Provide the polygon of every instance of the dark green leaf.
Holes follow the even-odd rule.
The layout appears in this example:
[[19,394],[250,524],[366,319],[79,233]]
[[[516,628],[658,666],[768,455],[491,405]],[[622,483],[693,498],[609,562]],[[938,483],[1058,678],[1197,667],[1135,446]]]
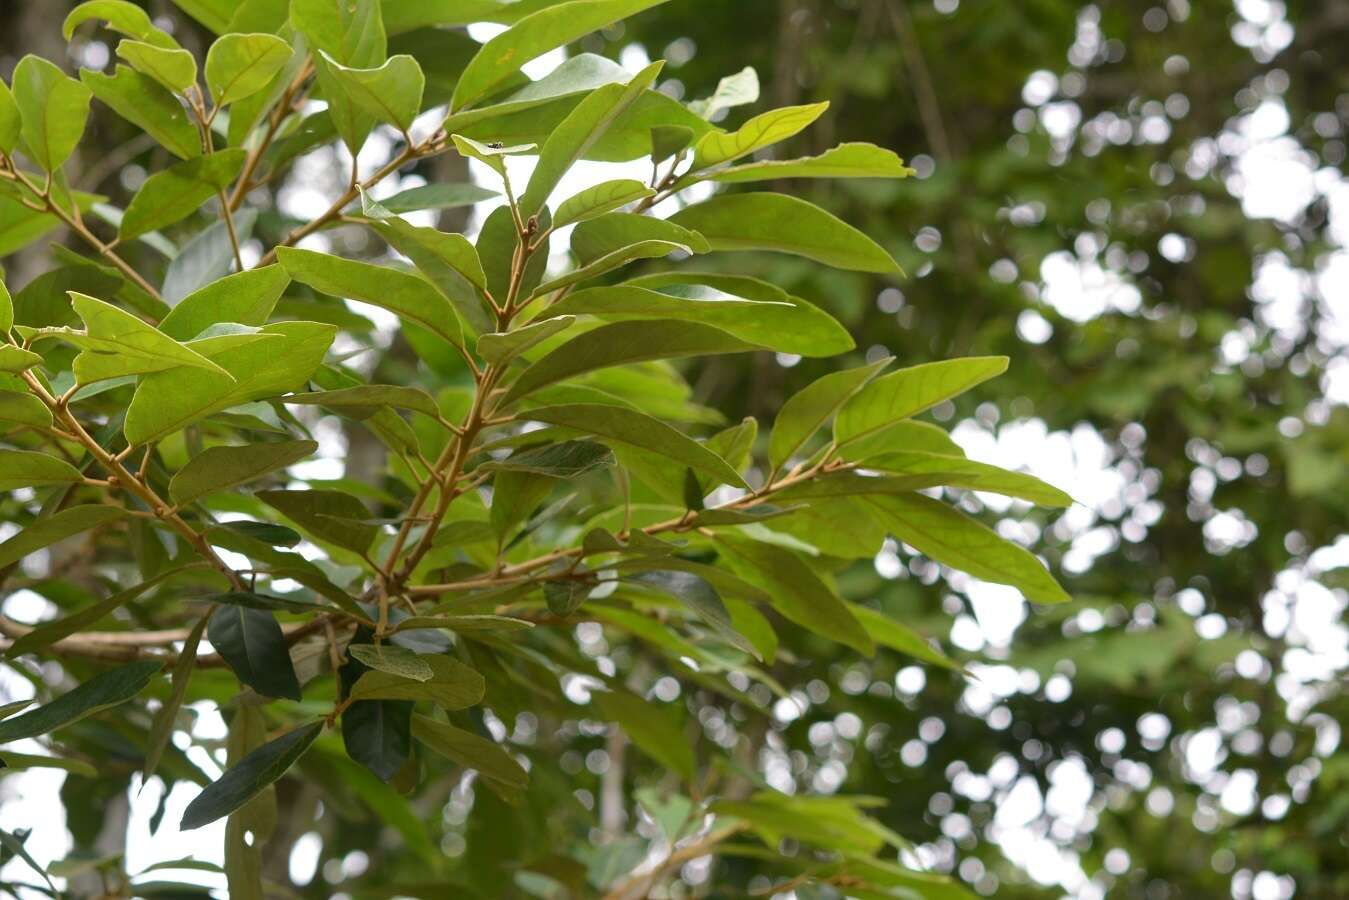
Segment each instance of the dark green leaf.
[[255,480],[270,472],[282,469],[311,455],[317,450],[318,444],[312,441],[286,441],[230,447],[220,446],[208,448],[194,457],[174,475],[169,485],[169,496],[180,506],[188,504],[204,496]]
[[183,830],[195,829],[232,813],[265,788],[279,779],[308,749],[324,728],[321,721],[294,730],[252,751],[199,794],[186,808],[179,826]]
[[241,606],[222,605],[211,615],[208,627],[208,639],[241,681],[265,696],[301,700],[301,692],[282,628],[270,612]]
[[839,412],[834,431],[835,441],[841,446],[866,438],[896,423],[926,410],[1006,371],[1009,359],[1000,357],[975,357],[936,362],[898,370],[875,380],[849,400]]
[[258,492],[256,496],[282,513],[316,538],[362,553],[368,550],[378,531],[378,527],[365,521],[370,516],[364,505],[350,494],[328,490],[269,490]]
[[447,656],[426,654],[419,657],[432,671],[431,678],[424,680],[415,680],[387,672],[373,670],[362,673],[351,689],[350,696],[357,700],[429,700],[448,710],[463,709],[479,703],[484,695],[485,683],[481,675],[467,666]]
[[613,461],[611,450],[604,445],[587,441],[568,441],[539,448],[520,451],[504,459],[486,463],[481,468],[485,470],[524,472],[558,478],[572,479],[598,467],[611,465]]
[[663,766],[687,780],[693,777],[695,766],[694,748],[682,729],[682,709],[675,705],[653,703],[626,692],[608,691],[593,694],[593,699],[601,716],[617,724],[633,743]]
[[347,654],[372,670],[419,682],[430,681],[436,672],[423,658],[413,651],[398,646],[351,643],[347,648]]
[[211,154],[192,158],[151,175],[133,197],[124,214],[119,229],[119,240],[127,241],[174,223],[197,211],[205,202],[227,186],[238,175],[247,154],[243,149],[227,149]]
[[100,673],[67,693],[40,707],[0,722],[0,744],[49,733],[100,711],[127,701],[143,690],[164,665],[158,661],[139,661]]
[[124,518],[126,514],[125,510],[106,505],[81,505],[72,507],[38,519],[22,531],[0,544],[0,567],[8,566],[21,560],[33,552],[87,530]]

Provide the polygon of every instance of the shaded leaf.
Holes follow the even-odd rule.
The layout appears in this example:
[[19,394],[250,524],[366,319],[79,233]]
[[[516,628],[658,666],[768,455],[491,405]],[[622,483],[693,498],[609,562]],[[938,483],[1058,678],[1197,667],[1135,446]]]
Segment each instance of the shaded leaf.
[[221,778],[206,787],[186,808],[179,826],[183,830],[195,829],[232,813],[265,788],[276,781],[306,752],[324,728],[320,721],[296,729],[254,750],[223,774]]
[[0,491],[10,491],[16,488],[80,482],[83,477],[79,471],[63,459],[34,451],[0,449]]
[[177,222],[200,209],[201,205],[229,185],[241,169],[247,154],[243,149],[231,148],[207,155],[191,158],[151,175],[138,190],[125,211],[119,227],[119,239],[126,241]]
[[289,653],[289,648],[282,630],[271,612],[235,605],[221,605],[210,617],[207,634],[212,645],[231,668],[240,681],[266,696],[301,700],[301,690]]
[[357,700],[429,700],[448,710],[456,710],[473,706],[482,700],[486,685],[481,675],[469,667],[447,656],[426,654],[419,657],[432,671],[431,678],[424,680],[415,680],[383,671],[365,671],[351,688],[350,697]]
[[171,478],[168,490],[171,499],[181,507],[207,495],[249,482],[269,473],[286,467],[313,454],[318,448],[317,442],[307,441],[289,441],[239,446],[217,446],[208,448],[196,455]]
[[687,780],[693,777],[695,766],[693,746],[685,735],[682,726],[682,708],[675,705],[653,703],[626,692],[608,691],[593,694],[593,700],[599,712],[605,719],[616,723],[633,743],[663,766]]
[[164,663],[157,661],[140,661],[102,672],[47,704],[0,722],[0,744],[49,733],[100,711],[127,701],[139,693],[162,668]]
[[25,558],[28,554],[92,528],[124,518],[127,511],[111,506],[89,504],[71,507],[38,519],[22,531],[0,544],[0,567],[8,566]]
[[471,733],[421,715],[413,715],[412,720],[412,735],[435,752],[464,767],[474,769],[494,791],[513,798],[529,785],[529,775],[512,756],[497,744]]
[[347,648],[347,655],[373,670],[420,682],[430,681],[436,672],[419,654],[405,648],[396,646],[352,643]]

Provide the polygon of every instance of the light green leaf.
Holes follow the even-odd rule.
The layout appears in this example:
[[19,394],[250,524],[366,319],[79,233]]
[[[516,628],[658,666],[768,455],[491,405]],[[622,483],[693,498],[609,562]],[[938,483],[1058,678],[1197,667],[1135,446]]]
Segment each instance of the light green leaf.
[[290,282],[289,274],[279,265],[270,265],[227,276],[213,282],[182,299],[159,324],[159,330],[179,341],[191,340],[215,324],[232,323],[260,327],[266,324],[277,302]]
[[221,604],[211,616],[207,628],[207,637],[212,645],[242,682],[265,696],[301,700],[301,692],[283,631],[271,612],[238,605]]
[[0,491],[11,491],[17,488],[79,482],[84,478],[79,471],[63,459],[35,451],[0,449]]
[[810,631],[852,647],[867,656],[874,654],[875,646],[873,639],[844,602],[796,553],[783,547],[737,535],[717,534],[717,545],[729,551],[729,562],[741,575],[769,592],[772,604],[784,617]]
[[289,19],[294,29],[305,36],[314,56],[318,86],[329,103],[328,116],[350,152],[358,153],[375,121],[374,117],[355,104],[343,89],[334,70],[322,54],[343,65],[358,68],[375,68],[386,60],[387,40],[381,17],[379,0],[295,0],[290,4]]
[[774,193],[719,194],[706,201],[686,208],[672,216],[670,221],[702,233],[714,251],[767,250],[803,256],[837,268],[878,273],[900,273],[899,267],[885,250],[861,232],[820,208],[799,198]]
[[294,279],[309,285],[320,292],[370,303],[385,309],[425,327],[454,344],[463,346],[463,335],[459,320],[451,303],[425,279],[389,268],[306,250],[284,247],[279,249],[278,260]]
[[434,399],[422,389],[395,385],[361,385],[353,387],[326,391],[292,394],[282,399],[287,404],[320,405],[335,409],[376,409],[386,407],[394,407],[412,410],[438,419],[441,415]]
[[364,672],[353,686],[349,695],[354,700],[429,700],[448,710],[464,709],[481,702],[485,691],[485,683],[481,675],[469,667],[447,656],[430,654],[418,657],[433,671],[429,679],[415,680],[386,672],[375,670]]
[[125,0],[88,0],[74,8],[65,19],[62,28],[63,37],[69,42],[77,26],[91,20],[98,20],[114,31],[155,46],[170,49],[179,46],[171,36],[154,25],[149,16],[143,8]]
[[707,180],[725,183],[740,183],[793,178],[879,178],[900,179],[914,176],[915,170],[906,166],[894,152],[868,143],[851,142],[842,144],[817,156],[788,160],[766,160],[723,169],[706,176]]
[[477,251],[464,235],[444,232],[425,226],[415,226],[396,218],[369,218],[370,226],[399,252],[408,257],[427,280],[454,305],[455,309],[475,333],[491,330],[495,325],[495,317],[487,304],[483,293],[486,280]]
[[756,70],[748,66],[739,72],[721,79],[711,97],[701,100],[692,101],[688,104],[691,111],[705,119],[711,119],[722,110],[757,102],[760,95],[760,84]]
[[10,344],[0,345],[0,372],[9,373],[19,373],[42,363],[44,359],[38,354]]
[[777,414],[770,438],[769,457],[775,472],[804,446],[806,442],[834,416],[842,406],[891,362],[891,357],[861,367],[828,374],[804,388],[785,402]]
[[140,661],[102,672],[47,704],[0,722],[0,744],[47,734],[108,708],[127,701],[139,693],[162,668],[163,663],[158,661]]
[[[0,423],[36,426],[40,428],[50,427],[53,421],[51,412],[43,402],[31,394],[6,390],[0,392]],[[0,358],[5,352],[0,348]],[[0,363],[0,371],[5,367]]]
[[579,268],[538,286],[533,292],[533,296],[543,296],[566,287],[612,271],[636,260],[661,258],[677,251],[687,253],[694,252],[692,246],[661,240],[649,240],[631,244],[592,261]]
[[475,184],[463,183],[437,183],[408,188],[380,201],[381,205],[391,213],[400,214],[422,210],[441,210],[473,205],[499,196],[498,192],[487,189]]
[[585,265],[635,244],[658,241],[688,247],[695,253],[707,253],[711,248],[707,241],[697,232],[665,220],[634,213],[611,212],[581,223],[574,229],[570,247],[581,263]]
[[605,85],[585,97],[552,132],[540,151],[538,163],[533,172],[527,189],[519,203],[522,216],[527,220],[538,213],[569,169],[588,152],[619,116],[625,112],[651,85],[663,67],[663,62],[659,61],[646,67],[625,85]]
[[119,228],[119,240],[127,241],[177,222],[199,210],[204,203],[229,185],[239,173],[247,155],[243,149],[233,148],[192,158],[155,173],[146,180],[127,206]]
[[959,672],[962,667],[953,661],[921,635],[907,626],[880,612],[861,604],[848,602],[847,606],[867,631],[878,646],[884,646],[917,659]]
[[738,472],[712,451],[666,424],[643,413],[622,407],[596,404],[568,404],[531,410],[526,414],[532,420],[568,428],[595,436],[601,439],[650,451],[682,463],[723,483],[744,488],[749,487]]
[[476,159],[491,168],[499,174],[504,176],[506,172],[504,160],[504,156],[528,154],[537,149],[537,145],[532,143],[509,146],[486,144],[458,134],[452,134],[451,138],[458,152],[464,157]]
[[117,47],[117,54],[136,70],[148,76],[170,90],[181,93],[197,82],[197,62],[189,51],[179,48],[168,48],[137,40],[121,40]]
[[223,774],[221,778],[206,787],[186,808],[179,826],[181,830],[195,829],[230,814],[244,805],[249,800],[281,777],[308,749],[323,730],[323,722],[319,721],[296,729],[254,750]]
[[404,54],[392,56],[377,68],[352,68],[343,65],[324,53],[322,60],[349,100],[378,121],[393,125],[406,133],[420,111],[426,79],[418,62],[411,56]]
[[602,326],[566,342],[536,362],[512,384],[501,402],[504,406],[540,388],[595,370],[642,361],[753,351],[761,348],[712,327],[695,323],[662,321],[658,322],[623,322]]
[[554,5],[524,17],[509,29],[486,42],[462,73],[451,101],[451,110],[457,112],[473,105],[497,89],[514,73],[527,63],[553,49],[643,10],[660,4],[665,0],[574,0]]
[[221,36],[213,43],[208,51],[205,64],[205,76],[210,95],[217,106],[224,106],[262,90],[287,63],[291,55],[291,48],[283,39],[271,34],[244,34],[232,33]]
[[21,113],[11,89],[0,79],[0,152],[12,154],[20,139],[22,128]]
[[914,452],[898,452],[883,454],[868,458],[866,468],[906,475],[933,475],[933,484],[947,485],[968,490],[982,491],[1020,498],[1042,506],[1065,507],[1073,505],[1072,497],[1063,491],[1031,475],[948,455]]
[[70,157],[84,132],[89,112],[91,96],[89,88],[65,75],[60,68],[45,59],[30,54],[23,57],[14,69],[12,81],[13,95],[22,117],[21,136],[35,163],[49,173],[54,172]]
[[828,101],[814,104],[780,108],[763,113],[750,119],[738,130],[728,133],[716,131],[707,133],[695,143],[693,170],[700,171],[731,161],[791,137],[810,125],[829,107]]
[[984,580],[1015,587],[1033,601],[1043,603],[1068,602],[1071,598],[1034,555],[1020,546],[1003,539],[986,526],[940,502],[918,494],[887,494],[883,495],[866,495],[865,501],[879,511],[880,519],[898,539],[934,560]]
[[641,182],[633,179],[615,179],[586,189],[568,199],[559,205],[555,214],[553,227],[558,228],[604,214],[655,194],[653,190]]
[[12,298],[3,278],[0,278],[0,336],[7,335],[14,323],[14,312]]
[[601,717],[617,724],[632,742],[664,767],[686,779],[692,779],[696,766],[693,746],[684,734],[682,706],[674,704],[653,703],[626,692],[608,691],[593,694],[593,700]]
[[412,735],[433,751],[462,766],[476,770],[490,788],[510,798],[518,795],[529,784],[529,775],[511,755],[495,743],[472,733],[415,713],[412,719]]
[[0,544],[0,567],[9,566],[25,558],[28,554],[85,531],[125,517],[127,511],[111,506],[90,504],[71,507],[38,519],[22,531]]
[[336,333],[334,326],[309,322],[287,322],[263,327],[262,332],[281,336],[281,340],[253,343],[221,352],[213,358],[229,375],[190,369],[147,375],[140,382],[127,412],[124,430],[129,444],[136,445],[159,439],[198,419],[250,401],[275,397],[301,386],[319,366]]
[[80,70],[80,79],[92,94],[125,119],[146,132],[169,151],[184,159],[201,154],[202,146],[199,134],[181,103],[166,89],[153,79],[127,66],[119,65],[111,76],[88,69]]
[[295,463],[313,454],[319,445],[312,441],[283,441],[271,443],[210,447],[192,457],[187,464],[174,475],[169,484],[169,495],[176,504],[184,506],[202,497],[251,481]]
[[402,647],[391,645],[358,644],[354,643],[347,646],[347,655],[373,670],[418,682],[428,682],[434,677],[435,671],[425,659],[411,650]]
[[1006,371],[1009,360],[1005,357],[972,357],[931,363],[901,369],[876,380],[850,400],[839,412],[834,431],[835,440],[841,447],[869,437],[900,421],[922,412]]
[[550,317],[550,318],[502,333],[485,333],[479,337],[476,347],[477,354],[490,363],[502,364],[527,351],[534,346],[569,327],[576,320],[571,316]]
[[85,323],[86,332],[61,332],[62,339],[79,346],[83,352],[75,359],[74,370],[78,382],[83,383],[125,375],[150,373],[183,366],[205,369],[225,377],[230,376],[219,364],[176,341],[131,314],[103,301],[72,291],[70,295],[74,309]]

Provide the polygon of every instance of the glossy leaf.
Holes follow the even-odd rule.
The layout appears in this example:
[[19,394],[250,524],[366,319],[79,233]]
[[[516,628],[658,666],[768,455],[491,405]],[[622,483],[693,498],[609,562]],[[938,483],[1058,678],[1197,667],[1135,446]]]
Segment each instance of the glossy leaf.
[[816,156],[787,160],[768,160],[753,162],[719,170],[707,176],[707,180],[723,183],[741,183],[793,178],[875,178],[898,179],[912,177],[916,171],[904,165],[902,160],[893,152],[862,141],[842,144]]
[[612,211],[655,194],[653,190],[641,182],[633,179],[615,179],[588,188],[562,202],[557,208],[554,218],[554,227],[558,228]]
[[195,829],[228,815],[241,807],[249,800],[284,775],[309,748],[323,730],[323,722],[316,722],[293,730],[257,748],[224,773],[219,779],[206,787],[186,808],[179,826],[183,830]]
[[291,48],[285,41],[272,34],[246,34],[232,33],[221,36],[211,46],[207,54],[204,68],[206,81],[212,99],[217,106],[225,106],[262,90],[290,58]]
[[406,132],[420,111],[425,82],[421,67],[412,56],[401,54],[390,57],[380,66],[373,68],[354,68],[345,66],[325,53],[323,61],[352,103],[377,120],[392,125]]
[[52,701],[37,708],[0,722],[0,744],[47,734],[108,708],[128,701],[146,687],[154,676],[162,669],[164,663],[156,661],[140,661],[102,672]]
[[282,628],[270,612],[236,605],[221,605],[210,617],[207,634],[209,640],[241,682],[266,696],[300,700],[301,692]]

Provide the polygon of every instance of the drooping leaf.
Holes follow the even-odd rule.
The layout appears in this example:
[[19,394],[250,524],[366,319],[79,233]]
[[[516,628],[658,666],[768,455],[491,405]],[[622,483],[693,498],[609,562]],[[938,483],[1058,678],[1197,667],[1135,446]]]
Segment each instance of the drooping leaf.
[[17,488],[81,482],[83,475],[64,459],[36,451],[0,449],[0,491],[11,491]]
[[780,546],[736,535],[717,534],[717,543],[728,550],[731,560],[746,578],[759,585],[770,594],[772,604],[784,617],[814,633],[849,646],[868,657],[876,651],[874,641],[844,602],[796,553]]
[[205,789],[186,808],[179,826],[183,830],[195,829],[232,813],[265,788],[276,781],[306,752],[323,729],[323,722],[319,721],[293,730],[251,752]]
[[462,766],[475,769],[492,790],[509,797],[515,797],[529,785],[529,775],[512,756],[497,744],[472,733],[415,713],[412,719],[412,733],[415,738],[437,753]]
[[788,399],[779,410],[770,436],[769,451],[770,462],[776,470],[801,449],[804,444],[834,416],[842,406],[893,360],[887,358],[864,366],[825,375]]
[[828,102],[780,108],[763,113],[752,118],[736,131],[728,133],[715,131],[704,135],[695,145],[693,167],[694,171],[705,170],[750,154],[758,150],[791,137],[812,124],[828,107]]
[[210,617],[207,634],[212,645],[222,656],[241,682],[266,696],[300,700],[301,692],[284,634],[272,613],[262,610],[234,605],[220,605]]
[[1023,499],[1041,506],[1064,507],[1072,505],[1072,496],[1034,476],[970,460],[937,454],[914,452],[897,452],[877,455],[869,458],[866,463],[867,468],[885,472],[916,476],[931,475],[933,483],[965,489],[999,494]]
[[877,644],[926,662],[956,671],[962,668],[938,649],[934,647],[921,635],[902,623],[897,621],[881,612],[858,603],[847,603],[848,607]]
[[615,179],[588,188],[572,196],[558,206],[554,218],[554,227],[558,228],[613,211],[634,202],[654,195],[655,191],[636,179]]
[[127,241],[177,222],[196,211],[209,199],[228,186],[242,168],[247,154],[244,150],[232,148],[189,159],[151,175],[128,204],[119,227],[119,239]]
[[225,106],[262,90],[291,57],[291,48],[283,39],[271,34],[248,34],[232,33],[221,36],[213,43],[207,53],[204,70],[210,95],[217,106]]
[[526,16],[510,28],[485,43],[461,75],[451,102],[452,111],[459,111],[475,105],[531,60],[584,35],[658,4],[665,0],[573,0],[551,6]]
[[642,322],[618,322],[600,327],[568,341],[530,366],[510,387],[502,401],[503,406],[521,398],[538,389],[598,369],[644,361],[754,351],[762,348],[715,328],[697,323],[672,321]]
[[48,734],[74,722],[131,699],[149,684],[150,680],[162,669],[164,663],[157,661],[138,661],[100,673],[45,705],[0,722],[0,743],[7,743],[25,738]]
[[715,251],[766,250],[803,256],[837,268],[885,274],[901,272],[899,267],[887,252],[869,237],[821,208],[798,198],[772,193],[721,194],[677,212],[669,221],[700,232]]
[[391,645],[380,645],[351,643],[347,648],[347,654],[372,670],[419,682],[426,682],[433,678],[435,671],[419,654],[405,648]]
[[671,704],[653,704],[628,692],[609,691],[594,694],[593,699],[602,717],[618,724],[624,733],[635,745],[662,765],[686,779],[693,778],[695,766],[694,749],[682,730],[682,708]]
[[8,566],[21,560],[30,553],[85,531],[123,518],[127,515],[126,511],[112,506],[88,504],[71,507],[38,519],[22,531],[0,544],[0,567]]
[[424,279],[385,267],[341,258],[317,252],[283,247],[278,251],[278,260],[294,279],[306,284],[323,293],[349,298],[379,306],[429,329],[454,344],[462,346],[463,336],[459,320],[451,303]]
[[202,153],[201,140],[185,109],[169,91],[153,79],[127,66],[118,65],[113,76],[87,69],[80,70],[81,83],[98,99],[134,125],[147,133],[166,149],[184,160]]
[[217,363],[167,336],[135,316],[101,300],[70,291],[72,306],[87,326],[84,333],[69,332],[61,334],[62,339],[79,346],[83,351],[75,360],[74,369],[78,382],[85,383],[126,375],[151,373],[184,366],[202,369],[225,377],[229,374]]
[[257,479],[270,472],[282,469],[313,454],[319,446],[314,441],[283,441],[239,446],[218,446],[208,448],[195,456],[173,476],[169,484],[169,497],[181,507],[203,497]]
[[12,80],[13,97],[21,114],[23,141],[36,163],[49,173],[59,169],[71,155],[83,134],[89,112],[91,93],[88,87],[65,75],[57,66],[43,58],[29,54],[23,57],[15,67]]
[[485,683],[481,675],[468,666],[444,655],[425,654],[417,657],[431,669],[431,677],[424,680],[408,678],[388,672],[374,670],[363,672],[351,689],[350,696],[357,700],[429,700],[448,710],[464,709],[480,702],[484,695]]
[[537,421],[564,427],[624,445],[653,452],[686,465],[723,483],[740,487],[748,487],[739,473],[713,452],[670,426],[638,411],[622,407],[596,404],[571,404],[545,407],[528,411],[528,417]]
[[731,616],[717,590],[710,582],[693,572],[655,569],[635,575],[630,580],[678,599],[728,642],[752,655],[759,656],[759,650],[735,630]]
[[973,357],[930,363],[898,370],[875,380],[849,400],[839,412],[835,425],[835,441],[842,446],[867,438],[896,423],[926,410],[1006,371],[1008,363],[1007,357]]

